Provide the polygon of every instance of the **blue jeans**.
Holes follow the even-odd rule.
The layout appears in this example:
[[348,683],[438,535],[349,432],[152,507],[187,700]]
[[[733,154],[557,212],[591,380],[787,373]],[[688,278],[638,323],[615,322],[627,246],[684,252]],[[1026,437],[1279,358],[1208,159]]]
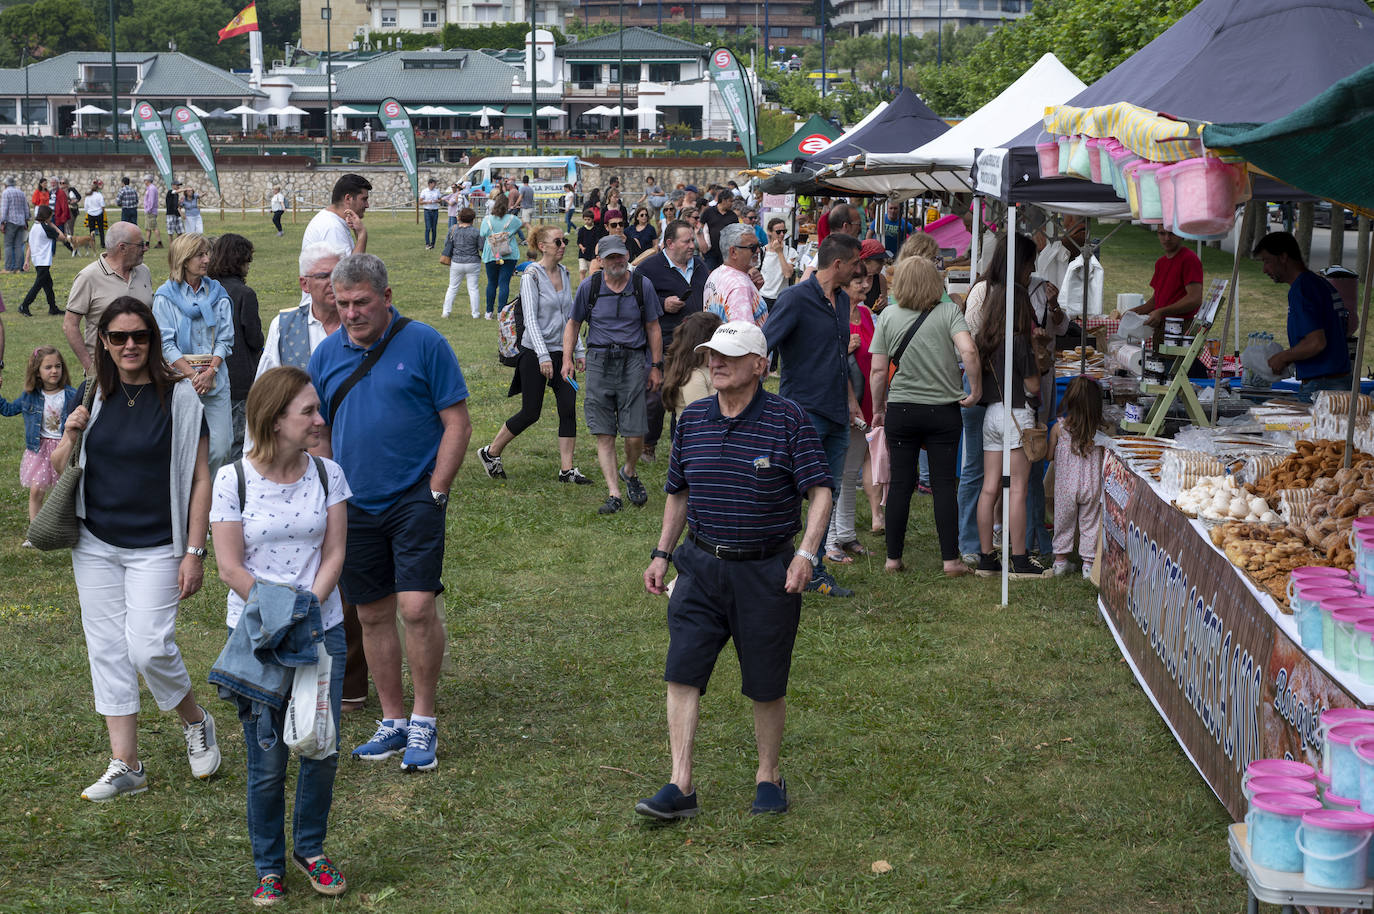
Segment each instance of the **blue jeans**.
[[436,209],[423,209],[424,221],[424,243],[427,247],[431,247],[437,242],[437,231],[439,211]]
[[1352,386],[1352,377],[1348,374],[1342,377],[1312,379],[1301,382],[1298,394],[1299,399],[1304,402],[1312,402],[1316,393],[1322,391],[1343,391],[1348,392]]
[[19,271],[23,265],[25,225],[6,222],[4,226],[4,270],[12,272]]
[[1026,553],[1037,552],[1042,555],[1049,555],[1052,550],[1052,535],[1045,527],[1046,515],[1046,502],[1044,486],[1044,480],[1048,465],[1047,461],[1040,461],[1030,465],[1026,502]]
[[[251,719],[251,707],[240,705],[239,716],[244,728],[247,769],[247,821],[255,868],[259,878],[269,874],[285,875],[285,782],[290,753],[281,738],[270,750],[261,749],[257,739],[257,723]],[[307,859],[322,854],[338,761],[337,752],[324,760],[300,759],[293,816],[293,850]],[[330,710],[338,732],[346,652],[344,626],[340,624],[326,630],[323,643],[331,662]],[[283,731],[285,712],[274,712],[274,726],[279,738]]]
[[[842,476],[849,443],[848,426],[834,421],[808,409],[806,413],[817,433],[824,451],[830,475],[835,485],[831,495],[838,491],[839,481]],[[822,531],[820,542],[823,547],[818,551],[820,559],[824,557],[824,545],[828,536],[829,518],[827,518],[826,529]]]
[[[978,554],[980,550],[977,522],[977,505],[983,481],[983,443],[982,430],[986,407],[981,405],[961,408],[963,423],[963,436],[962,445],[963,457],[958,486],[959,548],[962,554]],[[964,389],[968,393],[968,385],[966,380]]]
[[516,264],[515,259],[506,259],[502,261],[489,261],[485,263],[485,268],[487,280],[486,297],[486,313],[490,315],[494,313],[505,304],[509,294],[509,288]]

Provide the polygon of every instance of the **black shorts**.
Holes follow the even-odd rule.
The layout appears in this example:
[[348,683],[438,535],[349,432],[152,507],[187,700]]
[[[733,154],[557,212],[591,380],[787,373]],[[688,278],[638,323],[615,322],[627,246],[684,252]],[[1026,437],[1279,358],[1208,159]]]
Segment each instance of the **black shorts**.
[[355,604],[371,603],[400,592],[412,591],[442,593],[441,575],[444,555],[446,510],[433,502],[428,476],[404,492],[396,502],[378,514],[369,513],[349,504],[346,557],[339,583],[344,601]]
[[794,553],[788,549],[772,557],[754,561],[728,561],[716,558],[685,539],[673,555],[678,574],[667,612],[670,640],[664,675],[665,681],[698,687],[704,694],[717,657],[727,642],[733,637],[741,672],[741,693],[754,701],[769,702],[785,696],[802,603],[801,595],[785,592],[786,573]]

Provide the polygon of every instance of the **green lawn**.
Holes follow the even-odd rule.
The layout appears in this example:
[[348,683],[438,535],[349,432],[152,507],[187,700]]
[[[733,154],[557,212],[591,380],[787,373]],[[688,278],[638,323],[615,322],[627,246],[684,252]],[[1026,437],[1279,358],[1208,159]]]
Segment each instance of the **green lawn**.
[[[440,767],[434,774],[402,776],[396,764],[341,764],[327,849],[351,881],[349,894],[331,904],[314,898],[297,874],[288,875],[288,910],[586,912],[1222,911],[1239,909],[1245,888],[1226,862],[1225,815],[1143,695],[1097,614],[1093,589],[1078,578],[1021,583],[1003,610],[995,580],[940,577],[929,502],[915,506],[904,577],[884,576],[879,556],[840,572],[856,599],[806,598],[796,650],[783,761],[795,808],[782,819],[749,818],[754,766],[751,717],[728,649],[705,701],[696,759],[703,815],[687,824],[658,828],[632,813],[633,801],[656,790],[669,774],[661,673],[666,640],[663,599],[645,595],[640,578],[659,527],[664,461],[642,468],[652,496],[648,508],[598,518],[602,488],[558,486],[552,403],[544,418],[505,453],[509,482],[490,482],[472,453],[455,484],[446,570],[451,651],[456,671],[440,684]],[[0,911],[207,912],[245,910],[254,879],[244,822],[243,738],[227,705],[199,689],[219,721],[224,767],[211,783],[191,779],[175,716],[149,711],[140,730],[151,791],[101,806],[79,800],[80,790],[104,770],[108,750],[101,721],[94,712],[69,558],[20,549],[27,495],[16,483],[23,424],[0,424],[0,684],[0,902]],[[496,325],[468,319],[462,294],[451,321],[437,318],[447,274],[408,217],[373,216],[371,248],[390,264],[399,309],[442,328],[457,350],[472,393],[473,449],[487,442],[515,406],[504,395],[510,372],[495,362]],[[208,229],[241,231],[261,246],[249,278],[267,316],[296,302],[296,257],[302,221],[277,240],[265,215],[243,221],[206,214]],[[199,684],[222,644],[225,594],[212,569],[206,589],[183,605],[178,642]],[[9,366],[2,392],[18,394],[24,354],[41,342],[60,342],[59,319],[14,314],[28,278],[4,276]],[[1148,233],[1124,228],[1107,248],[1108,294],[1142,287],[1156,253]],[[371,733],[376,700],[343,723],[344,752]],[[79,265],[61,253],[55,273],[62,295]],[[582,470],[596,476],[593,448],[584,434],[577,453]],[[166,274],[165,260],[151,255],[156,285]]]

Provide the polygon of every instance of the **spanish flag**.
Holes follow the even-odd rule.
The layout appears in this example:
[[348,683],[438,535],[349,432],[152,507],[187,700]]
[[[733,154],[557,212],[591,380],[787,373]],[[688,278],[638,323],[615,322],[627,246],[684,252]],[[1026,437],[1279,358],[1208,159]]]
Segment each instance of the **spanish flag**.
[[220,44],[226,39],[259,29],[255,1],[242,10],[222,29],[218,33]]

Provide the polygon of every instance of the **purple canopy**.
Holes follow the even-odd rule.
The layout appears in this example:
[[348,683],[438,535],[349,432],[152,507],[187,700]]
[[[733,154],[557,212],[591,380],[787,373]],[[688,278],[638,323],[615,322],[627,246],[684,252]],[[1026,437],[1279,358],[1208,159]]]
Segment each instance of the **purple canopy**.
[[813,168],[838,162],[850,156],[866,153],[902,153],[911,151],[949,130],[951,126],[940,118],[909,89],[904,89],[878,116],[843,142],[834,144],[806,160],[806,164]]

